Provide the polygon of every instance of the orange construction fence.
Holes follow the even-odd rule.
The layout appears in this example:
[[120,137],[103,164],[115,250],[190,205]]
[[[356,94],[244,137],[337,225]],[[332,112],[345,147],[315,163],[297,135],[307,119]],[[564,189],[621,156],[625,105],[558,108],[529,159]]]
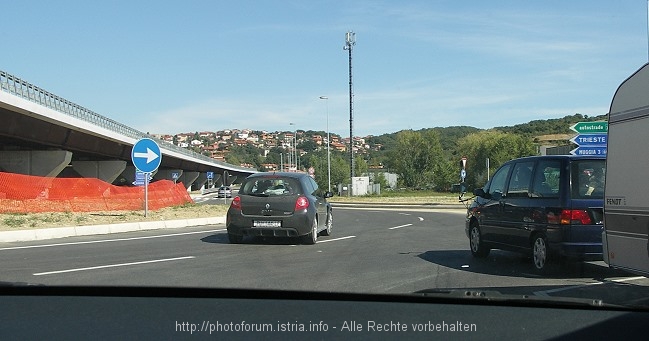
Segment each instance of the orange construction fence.
[[[133,187],[116,186],[95,178],[52,178],[0,172],[0,213],[70,212],[85,212],[131,210],[144,210],[144,186]],[[169,180],[154,181],[148,185],[148,208],[152,210],[194,202],[182,183],[175,184]]]

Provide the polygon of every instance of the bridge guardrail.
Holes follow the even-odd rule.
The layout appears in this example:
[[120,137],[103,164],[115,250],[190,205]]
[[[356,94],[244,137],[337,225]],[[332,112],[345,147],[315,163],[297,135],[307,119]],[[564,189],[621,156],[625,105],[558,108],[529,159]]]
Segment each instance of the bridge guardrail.
[[94,112],[82,106],[55,95],[45,90],[8,73],[4,71],[0,70],[0,89],[11,94],[28,100],[43,106],[71,116],[134,139],[149,138],[156,140],[159,144],[161,148],[177,152],[190,157],[211,163],[217,166],[224,167],[246,171],[250,171],[250,169],[227,164],[217,161],[206,156],[175,145],[166,141],[161,140]]

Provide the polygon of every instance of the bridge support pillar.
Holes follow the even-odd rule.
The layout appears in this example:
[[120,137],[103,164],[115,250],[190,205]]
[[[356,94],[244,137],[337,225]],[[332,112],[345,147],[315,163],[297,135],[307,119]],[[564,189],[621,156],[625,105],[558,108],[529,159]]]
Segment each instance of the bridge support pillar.
[[56,177],[70,162],[72,158],[72,152],[64,150],[32,150],[28,151],[0,151],[0,168],[5,172],[46,177]]
[[192,188],[192,184],[196,181],[201,173],[199,172],[183,172],[178,182],[182,182],[187,190],[189,190]]
[[[192,183],[191,188],[192,190],[196,190],[203,189],[203,188],[208,189],[214,185],[214,180],[213,178],[210,185],[210,182],[208,178],[207,179],[207,174],[203,172],[200,172],[196,180]],[[217,174],[214,175],[217,176]]]
[[184,171],[181,169],[158,169],[158,170],[155,177],[156,180],[160,180],[164,179],[173,181],[177,182],[181,181]]
[[232,185],[237,180],[237,176],[235,175],[228,175],[227,182],[228,185]]
[[110,160],[106,161],[73,161],[72,164],[73,169],[82,176],[88,178],[96,178],[109,183],[113,183],[122,173],[126,169],[127,163],[126,161],[118,160]]
[[216,187],[215,188],[219,187],[223,185],[223,179],[221,174],[214,173],[214,177],[212,181],[212,187]]

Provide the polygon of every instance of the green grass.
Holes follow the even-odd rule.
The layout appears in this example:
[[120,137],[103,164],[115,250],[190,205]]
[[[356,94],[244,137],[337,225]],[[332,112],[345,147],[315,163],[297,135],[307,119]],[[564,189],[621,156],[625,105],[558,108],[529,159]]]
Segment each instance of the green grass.
[[335,196],[329,199],[329,201],[342,203],[349,202],[383,203],[400,203],[423,204],[446,204],[459,203],[458,194],[427,191],[401,190],[399,191],[384,191],[379,195],[375,194],[362,196],[354,196],[350,197],[344,196]]
[[10,227],[19,227],[24,226],[27,222],[28,218],[26,216],[22,215],[22,216],[17,215],[13,215],[9,217],[8,217],[3,220],[4,224]]
[[380,195],[367,195],[374,197],[384,197],[388,198],[397,197],[414,197],[418,198],[425,197],[451,197],[456,196],[452,193],[444,192],[438,192],[422,190],[399,190],[387,191],[383,190]]
[[[55,223],[61,221],[62,219],[61,217],[54,214],[53,213],[37,215],[30,215],[22,213],[17,213],[15,214],[9,214],[9,216],[3,219],[3,224],[10,227],[17,228],[26,226],[35,227],[39,223]],[[65,212],[66,216],[70,216],[73,214],[69,212]]]
[[199,204],[188,202],[181,205],[172,206],[168,207],[172,210],[179,210],[185,208],[190,208],[198,205]]

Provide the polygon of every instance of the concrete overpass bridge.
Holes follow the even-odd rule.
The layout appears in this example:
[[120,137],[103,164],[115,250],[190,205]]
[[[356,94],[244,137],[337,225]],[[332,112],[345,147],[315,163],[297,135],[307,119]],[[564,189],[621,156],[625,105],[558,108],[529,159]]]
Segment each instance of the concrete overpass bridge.
[[[0,70],[0,171],[5,172],[48,177],[76,177],[97,178],[116,185],[127,185],[135,182],[135,168],[131,161],[131,149],[140,138],[150,138],[156,141],[160,147],[163,157],[157,172],[153,176],[153,181],[163,179],[175,180],[184,184],[186,188],[198,189],[211,182],[213,186],[236,183],[257,170],[240,167],[221,162],[158,139],[103,116]],[[208,182],[208,174],[213,174],[212,179]]]

